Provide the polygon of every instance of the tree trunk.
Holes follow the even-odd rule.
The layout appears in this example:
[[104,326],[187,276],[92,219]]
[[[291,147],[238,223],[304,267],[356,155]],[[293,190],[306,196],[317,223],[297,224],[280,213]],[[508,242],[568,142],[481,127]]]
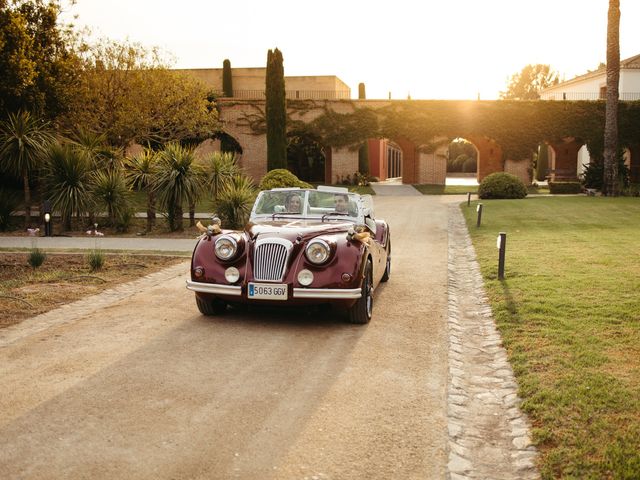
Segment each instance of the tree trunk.
[[190,227],[194,227],[195,225],[195,204],[190,204],[189,207],[189,211]]
[[174,225],[175,231],[183,231],[183,209],[182,205],[176,205],[175,207],[174,218]]
[[25,229],[30,228],[31,216],[31,195],[28,175],[25,171],[23,175],[24,201],[25,199]]
[[147,232],[151,232],[153,227],[155,226],[156,214],[155,195],[153,191],[149,190],[148,193],[147,217]]
[[619,183],[618,178],[618,161],[617,157],[618,147],[618,97],[620,61],[619,31],[620,15],[620,0],[609,0],[607,31],[606,97],[605,129],[604,134],[604,172],[603,193],[608,196],[617,196]]

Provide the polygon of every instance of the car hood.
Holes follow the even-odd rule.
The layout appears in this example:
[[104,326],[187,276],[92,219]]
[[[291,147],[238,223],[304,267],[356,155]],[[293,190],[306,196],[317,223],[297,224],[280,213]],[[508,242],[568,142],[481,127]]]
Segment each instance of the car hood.
[[278,219],[278,220],[250,223],[245,227],[245,231],[252,239],[270,237],[276,237],[285,238],[293,242],[300,237],[304,239],[312,238],[319,235],[342,233],[347,231],[355,225],[350,221],[339,221],[323,222],[317,219]]

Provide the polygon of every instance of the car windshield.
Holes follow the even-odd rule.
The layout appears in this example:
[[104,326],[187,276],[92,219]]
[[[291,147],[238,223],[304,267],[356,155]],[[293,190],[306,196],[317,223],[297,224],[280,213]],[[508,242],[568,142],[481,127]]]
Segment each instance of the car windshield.
[[252,212],[252,216],[260,216],[264,215],[275,216],[293,216],[297,217],[330,219],[335,218],[339,219],[344,217],[352,219],[358,218],[358,208],[357,195],[348,193],[295,189],[289,189],[262,191],[257,199]]

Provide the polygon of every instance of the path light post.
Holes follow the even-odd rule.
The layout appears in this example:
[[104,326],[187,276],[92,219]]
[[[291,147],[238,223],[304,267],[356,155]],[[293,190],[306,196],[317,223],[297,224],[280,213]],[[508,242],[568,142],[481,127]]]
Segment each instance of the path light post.
[[499,250],[498,275],[498,280],[504,280],[505,259],[506,247],[506,232],[500,232],[497,238],[497,247]]
[[44,216],[45,228],[45,236],[49,237],[52,236],[52,227],[51,206],[50,201],[46,200],[43,203]]
[[480,227],[481,223],[482,213],[483,206],[480,202],[477,206],[477,227]]
[[468,192],[467,205],[468,206],[470,206],[471,196],[471,192]]

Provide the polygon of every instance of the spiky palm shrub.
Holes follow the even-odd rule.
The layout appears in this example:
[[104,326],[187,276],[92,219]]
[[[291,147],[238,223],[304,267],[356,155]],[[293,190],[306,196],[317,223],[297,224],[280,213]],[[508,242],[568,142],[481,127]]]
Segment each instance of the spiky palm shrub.
[[248,220],[254,201],[256,197],[257,191],[251,179],[244,174],[234,176],[226,185],[222,187],[218,200],[217,211],[225,227],[235,229],[242,228]]
[[52,205],[53,210],[59,212],[62,218],[63,225],[66,230],[71,230],[71,219],[74,214],[80,216],[91,211],[94,206],[92,188],[92,166],[88,158],[70,146],[57,143],[51,146],[48,152],[45,168],[45,181],[49,199]]
[[3,231],[7,229],[9,225],[11,216],[17,209],[20,203],[19,191],[17,191],[0,186],[0,231]]
[[162,208],[167,212],[170,231],[182,230],[183,203],[195,204],[203,192],[203,169],[195,163],[195,155],[193,149],[187,148],[175,143],[166,144],[164,149],[158,153],[158,170],[154,177],[154,191]]
[[147,194],[147,231],[150,232],[153,228],[155,224],[156,214],[156,193],[154,189],[154,183],[157,170],[157,155],[152,149],[145,149],[144,151],[130,158],[125,159],[124,165],[127,182],[131,188],[137,191],[145,191]]
[[128,190],[124,174],[122,170],[119,169],[115,170],[99,170],[93,174],[92,179],[93,193],[96,205],[99,208],[106,209],[110,225],[113,226],[120,225],[120,228],[126,229],[131,218],[129,214],[131,208],[130,191]]
[[9,115],[8,119],[0,124],[0,170],[22,179],[23,183],[25,216],[25,229],[29,226],[31,219],[31,192],[29,182],[33,173],[42,163],[46,156],[47,148],[54,140],[49,124],[25,111],[20,111]]
[[241,168],[236,164],[235,154],[230,152],[214,152],[207,157],[207,162],[205,167],[206,185],[213,198],[214,209],[220,193],[223,187],[230,182],[233,178],[241,173]]
[[108,146],[106,134],[98,134],[81,127],[72,136],[72,146],[77,149],[84,155],[86,155],[96,170],[114,169],[121,167],[120,152]]

